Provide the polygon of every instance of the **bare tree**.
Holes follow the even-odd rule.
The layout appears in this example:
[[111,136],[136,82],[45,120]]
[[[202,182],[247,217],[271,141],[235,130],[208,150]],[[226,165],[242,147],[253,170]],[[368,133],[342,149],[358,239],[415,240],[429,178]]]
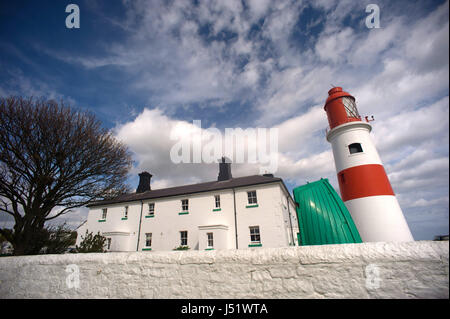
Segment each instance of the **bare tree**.
[[[125,145],[115,139],[111,132],[102,127],[92,114],[76,111],[68,106],[62,101],[58,103],[52,100],[14,97],[0,98],[0,212],[13,216],[15,223],[13,230],[0,229],[0,233],[13,245],[15,255],[34,254],[37,248],[31,243],[42,231],[46,222],[68,212],[72,209],[83,206],[93,201],[117,195],[128,190],[125,184],[126,176],[132,164],[131,156]],[[54,207],[63,207],[55,214],[50,214]]]

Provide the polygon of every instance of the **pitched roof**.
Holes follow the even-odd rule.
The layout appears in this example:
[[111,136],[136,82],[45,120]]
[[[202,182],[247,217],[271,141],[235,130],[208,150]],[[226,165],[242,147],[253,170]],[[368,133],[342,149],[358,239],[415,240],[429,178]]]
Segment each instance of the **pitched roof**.
[[213,191],[232,188],[256,185],[278,182],[281,182],[289,195],[291,197],[281,178],[261,175],[254,175],[250,176],[240,177],[222,181],[216,181],[193,184],[181,186],[160,189],[152,190],[140,193],[134,193],[121,195],[113,199],[104,200],[91,203],[92,204],[86,205],[89,207],[112,204],[126,202],[138,201],[143,200],[160,198],[164,197],[177,196],[203,192]]

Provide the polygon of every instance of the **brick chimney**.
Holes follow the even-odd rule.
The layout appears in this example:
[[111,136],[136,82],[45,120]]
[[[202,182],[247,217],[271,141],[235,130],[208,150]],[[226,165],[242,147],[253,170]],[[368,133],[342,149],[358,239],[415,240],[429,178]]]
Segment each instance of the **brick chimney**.
[[231,168],[231,163],[226,163],[225,161],[225,157],[223,157],[222,156],[221,161],[219,164],[219,170],[218,181],[223,181],[227,180],[232,179]]
[[149,173],[145,171],[139,174],[139,183],[136,193],[140,193],[144,192],[149,191],[151,190],[150,183],[152,175]]

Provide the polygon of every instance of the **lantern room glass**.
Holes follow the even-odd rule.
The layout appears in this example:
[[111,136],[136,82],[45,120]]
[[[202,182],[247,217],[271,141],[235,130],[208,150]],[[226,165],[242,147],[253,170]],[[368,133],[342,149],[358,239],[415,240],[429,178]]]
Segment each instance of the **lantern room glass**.
[[355,101],[352,98],[348,97],[343,97],[342,100],[342,102],[345,107],[346,112],[348,117],[355,118],[360,118],[360,116],[357,109]]

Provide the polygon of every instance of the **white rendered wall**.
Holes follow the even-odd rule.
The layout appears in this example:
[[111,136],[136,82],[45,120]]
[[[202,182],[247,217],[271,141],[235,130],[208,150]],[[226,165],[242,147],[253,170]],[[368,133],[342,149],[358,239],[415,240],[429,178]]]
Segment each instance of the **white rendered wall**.
[[[205,231],[201,232],[199,228],[211,226],[221,226],[222,230],[214,230],[214,249],[236,249],[235,217],[233,191],[230,189],[148,200],[143,201],[140,235],[139,233],[139,220],[141,213],[141,202],[135,202],[93,207],[89,212],[86,228],[95,234],[98,230],[106,237],[111,238],[111,251],[136,251],[138,245],[137,240],[139,234],[139,243],[138,251],[147,250],[146,241],[146,233],[152,233],[151,251],[168,251],[180,246],[180,231],[188,231],[188,247],[194,250],[205,249],[206,243]],[[248,249],[250,242],[250,226],[260,226],[262,247],[287,247],[291,242],[290,228],[286,202],[287,193],[279,182],[248,187],[235,188],[237,222],[238,228],[238,249]],[[257,191],[258,207],[247,208],[248,204],[247,191]],[[290,200],[290,210],[295,242],[298,226],[294,205]],[[189,200],[188,214],[178,214],[182,211],[181,202],[184,198]],[[154,203],[154,217],[148,218],[148,203]],[[220,195],[220,210],[215,212],[215,195]],[[103,208],[107,208],[107,220],[100,222]],[[128,218],[124,221],[124,208],[128,204]],[[85,231],[78,233],[78,242]]]
[[[142,252],[120,253],[47,255],[0,258],[0,298],[154,298],[175,298],[182,299],[205,298],[383,298],[449,298],[449,247],[448,242],[418,241],[399,243],[371,243],[251,249],[177,252]],[[79,280],[79,287],[73,285],[76,274]]]
[[[151,201],[144,201],[144,211],[146,212],[147,203],[151,202],[155,203],[155,217],[151,218],[147,218],[143,217],[141,229],[141,237],[139,246],[139,250],[145,247],[145,233],[152,233],[152,250],[158,251],[163,250],[168,251],[180,246],[181,242],[180,237],[180,231],[188,231],[188,241],[187,245],[192,249],[199,250],[199,226],[222,225],[228,227],[227,237],[217,236],[216,241],[217,247],[222,247],[233,248],[234,224],[234,217],[232,193],[230,190],[222,191],[193,194],[160,199],[156,199]],[[182,211],[181,202],[184,199],[189,199],[189,205],[188,214],[178,214]],[[221,211],[213,211],[215,204],[214,195],[220,195]],[[207,240],[202,236],[201,240]],[[221,242],[225,239],[225,243]]]
[[[106,237],[111,239],[111,247],[110,251],[136,251],[136,247],[139,221],[140,212],[141,206],[139,202],[132,202],[130,203],[116,204],[105,206],[101,206],[90,209],[86,225],[87,230],[96,234],[99,232]],[[107,207],[107,216],[104,222],[99,222],[102,218],[102,209]],[[128,205],[128,215],[127,219],[124,219],[124,207]],[[77,238],[77,242],[79,242],[79,238],[85,234],[85,229],[83,232],[79,232]]]
[[[284,223],[283,209],[282,204],[285,200],[281,195],[279,184],[266,184],[264,185],[240,188],[236,192],[236,203],[238,235],[238,248],[241,249],[249,248],[250,243],[250,226],[259,226],[262,247],[272,248],[273,247],[285,247],[289,246],[288,238],[286,232],[287,230]],[[247,191],[256,190],[257,194],[258,207],[247,208],[248,204]]]
[[299,246],[297,233],[299,233],[298,221],[297,217],[296,208],[294,202],[287,197],[284,191],[280,188],[280,195],[283,199],[282,202],[282,208],[283,212],[284,224],[286,231],[285,233],[287,237],[287,241],[290,246]]
[[[198,234],[199,240],[199,246],[198,250],[212,250],[210,249],[218,250],[229,249],[228,243],[228,239],[229,235],[228,227],[223,225],[212,225],[208,226],[199,226],[199,230]],[[213,246],[208,246],[208,233],[213,233]]]

